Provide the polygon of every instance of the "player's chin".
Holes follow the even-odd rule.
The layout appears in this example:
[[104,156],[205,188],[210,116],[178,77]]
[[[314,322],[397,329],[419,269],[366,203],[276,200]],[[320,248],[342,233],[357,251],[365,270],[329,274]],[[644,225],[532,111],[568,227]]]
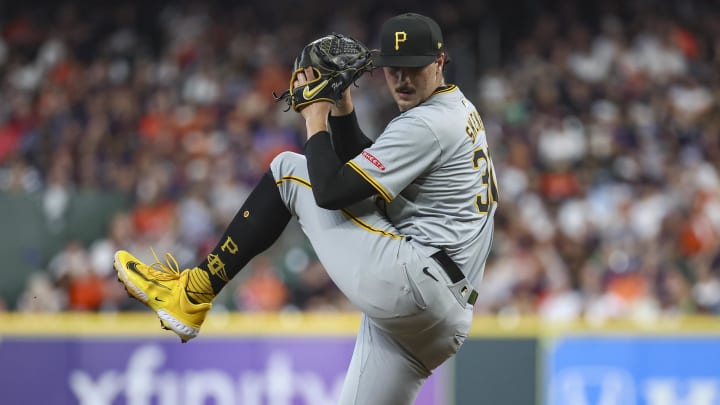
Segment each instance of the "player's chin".
[[418,100],[414,97],[412,95],[400,93],[395,93],[395,100],[400,112],[404,112],[414,107],[418,104]]

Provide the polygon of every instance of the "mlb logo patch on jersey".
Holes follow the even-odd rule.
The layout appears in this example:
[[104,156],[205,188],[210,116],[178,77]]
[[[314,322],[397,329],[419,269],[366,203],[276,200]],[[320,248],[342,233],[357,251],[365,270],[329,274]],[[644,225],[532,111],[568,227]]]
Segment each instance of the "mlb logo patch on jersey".
[[380,160],[370,153],[366,151],[362,151],[362,156],[364,157],[381,170],[381,171],[385,171],[385,167]]

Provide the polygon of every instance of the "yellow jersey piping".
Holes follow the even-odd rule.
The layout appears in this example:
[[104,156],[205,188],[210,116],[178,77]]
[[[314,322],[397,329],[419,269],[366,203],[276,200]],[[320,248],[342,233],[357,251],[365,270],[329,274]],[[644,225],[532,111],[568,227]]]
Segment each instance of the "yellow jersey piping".
[[392,201],[392,196],[386,191],[382,185],[378,182],[368,173],[353,161],[349,161],[347,164],[376,189],[381,197],[388,202]]
[[448,87],[444,89],[435,90],[432,94],[432,95],[449,92],[453,91],[457,89],[457,86],[453,84]]

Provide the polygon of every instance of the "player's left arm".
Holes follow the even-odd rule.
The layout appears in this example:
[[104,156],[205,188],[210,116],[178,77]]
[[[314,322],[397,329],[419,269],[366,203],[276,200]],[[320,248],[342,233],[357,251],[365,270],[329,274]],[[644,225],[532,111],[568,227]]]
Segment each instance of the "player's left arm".
[[373,186],[380,197],[389,202],[425,173],[441,164],[442,158],[442,146],[434,131],[425,120],[419,117],[419,112],[410,116],[398,117],[391,122],[373,144],[346,164]]

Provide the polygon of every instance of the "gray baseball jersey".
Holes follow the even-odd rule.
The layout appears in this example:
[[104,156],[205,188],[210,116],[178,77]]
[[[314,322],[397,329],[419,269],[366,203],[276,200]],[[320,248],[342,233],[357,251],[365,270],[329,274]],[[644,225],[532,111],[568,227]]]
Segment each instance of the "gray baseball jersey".
[[[338,287],[364,314],[340,399],[340,405],[359,404],[397,405],[412,404],[422,384],[434,369],[458,351],[470,328],[473,312],[465,291],[480,279],[490,244],[497,196],[492,166],[482,125],[476,110],[454,85],[394,119],[373,145],[347,163],[376,188],[379,198],[361,201],[341,210],[328,210],[318,207],[313,196],[305,157],[291,152],[280,153],[270,165],[282,199],[308,237],[325,269]],[[445,250],[468,278],[454,282],[441,265],[430,257],[439,249]]]
[[475,108],[455,85],[436,93],[422,104],[407,111],[391,121],[383,133],[372,146],[348,163],[376,188],[384,204],[380,204],[384,212],[403,235],[411,236],[417,247],[429,255],[440,249],[444,249],[459,266],[470,281],[476,288],[482,276],[492,237],[492,217],[496,208],[497,188],[483,125]]

